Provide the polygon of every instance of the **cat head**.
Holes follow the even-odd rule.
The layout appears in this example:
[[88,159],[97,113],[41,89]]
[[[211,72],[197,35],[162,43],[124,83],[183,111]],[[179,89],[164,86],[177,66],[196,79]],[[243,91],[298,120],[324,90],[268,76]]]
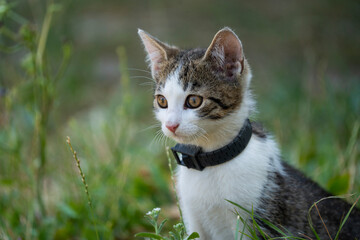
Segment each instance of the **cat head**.
[[231,141],[232,137],[236,135],[251,111],[253,103],[249,89],[251,74],[250,68],[244,55],[242,44],[236,34],[230,28],[222,28],[214,37],[209,47],[205,49],[199,48],[187,50],[183,50],[160,41],[139,28],[138,33],[145,47],[153,79],[155,83],[154,104],[154,110],[156,117],[161,123],[163,133],[169,137],[180,143],[193,144],[206,148],[210,148],[221,145],[222,141]]

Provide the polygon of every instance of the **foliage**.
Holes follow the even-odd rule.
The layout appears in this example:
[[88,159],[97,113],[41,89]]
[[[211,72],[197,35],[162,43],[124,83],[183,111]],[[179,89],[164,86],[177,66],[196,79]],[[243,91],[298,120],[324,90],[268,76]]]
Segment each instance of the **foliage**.
[[[176,197],[171,189],[171,178],[167,163],[166,149],[154,141],[155,131],[150,127],[154,121],[151,116],[152,92],[138,84],[151,79],[143,59],[144,55],[139,41],[135,41],[137,27],[159,31],[159,37],[169,36],[169,41],[190,46],[207,44],[216,30],[225,25],[231,25],[239,34],[254,72],[253,87],[258,99],[259,112],[257,116],[279,141],[285,160],[295,165],[334,194],[360,192],[359,133],[359,115],[360,109],[357,44],[351,44],[359,37],[357,22],[350,16],[357,16],[353,1],[348,1],[340,6],[335,2],[318,1],[305,6],[299,0],[292,3],[286,11],[277,12],[264,1],[261,5],[252,5],[233,1],[220,6],[213,1],[205,3],[188,1],[181,5],[167,1],[150,2],[139,5],[132,1],[75,1],[63,0],[60,5],[51,1],[0,1],[0,239],[93,239],[96,229],[100,239],[132,239],[135,232],[150,231],[153,226],[143,219],[143,213],[159,205],[169,220],[162,231],[183,234],[182,225],[172,228],[180,219],[176,206]],[[81,167],[91,193],[93,215],[86,205],[87,199],[71,153],[65,143],[66,136],[70,136],[74,147],[81,158]],[[343,30],[341,23],[346,23],[347,31]],[[195,22],[200,26],[188,28]],[[276,25],[269,18],[279,20]],[[304,15],[317,17],[304,19]],[[94,215],[96,226],[91,222]],[[292,9],[302,9],[292,13]]]
[[[238,228],[236,232],[240,234],[240,239],[241,239],[245,236],[252,240],[267,239],[290,239],[307,240],[312,238],[303,234],[303,237],[297,237],[287,229],[281,226],[278,226],[259,216],[254,213],[253,208],[251,211],[245,208],[234,202],[227,200],[230,203],[236,207],[235,212],[238,217],[238,227],[240,222],[240,220],[243,226],[242,231]],[[308,211],[308,223],[315,236],[317,240],[321,240],[318,235],[314,227],[312,222],[310,213],[314,206],[317,210],[317,204],[320,202],[329,198],[337,198],[339,197],[328,197],[328,198],[324,198],[316,202],[312,205]],[[342,228],[346,222],[351,212],[358,202],[360,198],[360,195],[353,204],[349,210],[346,215],[341,221],[339,228],[334,239],[338,239],[340,232]],[[270,237],[267,233],[264,232],[262,228],[259,224],[260,222],[278,234],[278,237],[274,238]],[[242,218],[240,212],[247,214],[247,218]],[[327,230],[326,223],[322,222],[326,230]],[[318,210],[317,212],[322,220],[321,215]],[[330,232],[328,232],[330,240],[331,238]],[[239,239],[236,235],[235,240]]]
[[163,236],[161,234],[162,229],[165,224],[167,221],[167,219],[164,219],[159,225],[158,223],[158,219],[161,209],[159,208],[154,208],[153,210],[148,212],[145,216],[150,223],[154,228],[155,233],[139,233],[134,236],[139,237],[141,237],[153,239],[168,240],[189,240],[199,238],[199,234],[195,232],[188,235],[187,236],[186,231],[183,223],[179,223],[173,226],[174,231],[170,231],[169,233],[169,237]]

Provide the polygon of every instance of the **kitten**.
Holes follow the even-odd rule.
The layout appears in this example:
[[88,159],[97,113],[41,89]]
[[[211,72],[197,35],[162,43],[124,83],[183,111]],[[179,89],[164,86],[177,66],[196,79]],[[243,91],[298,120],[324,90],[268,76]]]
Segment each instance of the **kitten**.
[[[177,188],[185,224],[189,232],[198,232],[201,239],[234,239],[236,228],[236,216],[233,212],[235,207],[224,199],[230,200],[249,210],[253,209],[255,214],[288,231],[294,236],[315,238],[308,222],[308,211],[315,202],[330,195],[315,183],[281,160],[279,149],[271,136],[263,131],[257,123],[251,123],[247,120],[254,109],[255,102],[249,89],[251,74],[250,66],[245,58],[241,42],[234,32],[227,27],[217,33],[207,49],[200,48],[185,50],[163,43],[142,30],[138,31],[147,53],[152,75],[155,82],[154,112],[161,125],[163,133],[179,143],[173,150],[184,154],[175,155],[179,164],[188,166],[179,166],[177,174]],[[352,206],[341,200],[332,198],[324,200],[317,204],[321,216],[332,238],[336,235],[342,220]],[[360,211],[354,208],[341,232],[340,239],[360,239]],[[315,229],[321,239],[329,239],[328,234],[315,208],[312,209],[311,218]],[[259,220],[257,220],[264,232],[272,237],[280,237],[277,232]],[[247,213],[238,209],[243,219],[249,218]],[[205,157],[201,160],[194,160],[191,154]],[[213,159],[211,154],[218,154]],[[239,144],[234,148],[234,142]],[[219,151],[223,156],[218,157]],[[227,147],[229,151],[222,151]]]

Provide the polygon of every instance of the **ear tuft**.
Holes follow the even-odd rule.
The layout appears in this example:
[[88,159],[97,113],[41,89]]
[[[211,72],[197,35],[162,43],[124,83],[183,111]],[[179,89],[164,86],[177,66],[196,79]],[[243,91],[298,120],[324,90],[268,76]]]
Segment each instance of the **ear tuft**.
[[140,37],[147,53],[147,57],[150,63],[151,72],[154,79],[160,70],[160,65],[170,57],[178,52],[178,48],[172,47],[160,41],[146,32],[141,29],[138,29],[138,34]]
[[244,59],[243,50],[241,42],[235,33],[230,29],[230,28],[226,27],[217,32],[212,41],[205,54],[204,59],[206,61],[214,61],[220,71],[223,71],[227,77],[234,77],[242,73],[243,67],[243,61]]

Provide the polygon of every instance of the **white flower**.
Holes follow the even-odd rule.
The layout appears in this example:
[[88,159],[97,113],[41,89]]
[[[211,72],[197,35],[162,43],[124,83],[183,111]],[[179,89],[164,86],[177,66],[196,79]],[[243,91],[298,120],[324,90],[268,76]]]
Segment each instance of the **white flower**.
[[151,216],[154,217],[158,216],[158,215],[161,210],[161,208],[154,208],[153,210],[148,212],[149,213],[146,213],[147,216]]

